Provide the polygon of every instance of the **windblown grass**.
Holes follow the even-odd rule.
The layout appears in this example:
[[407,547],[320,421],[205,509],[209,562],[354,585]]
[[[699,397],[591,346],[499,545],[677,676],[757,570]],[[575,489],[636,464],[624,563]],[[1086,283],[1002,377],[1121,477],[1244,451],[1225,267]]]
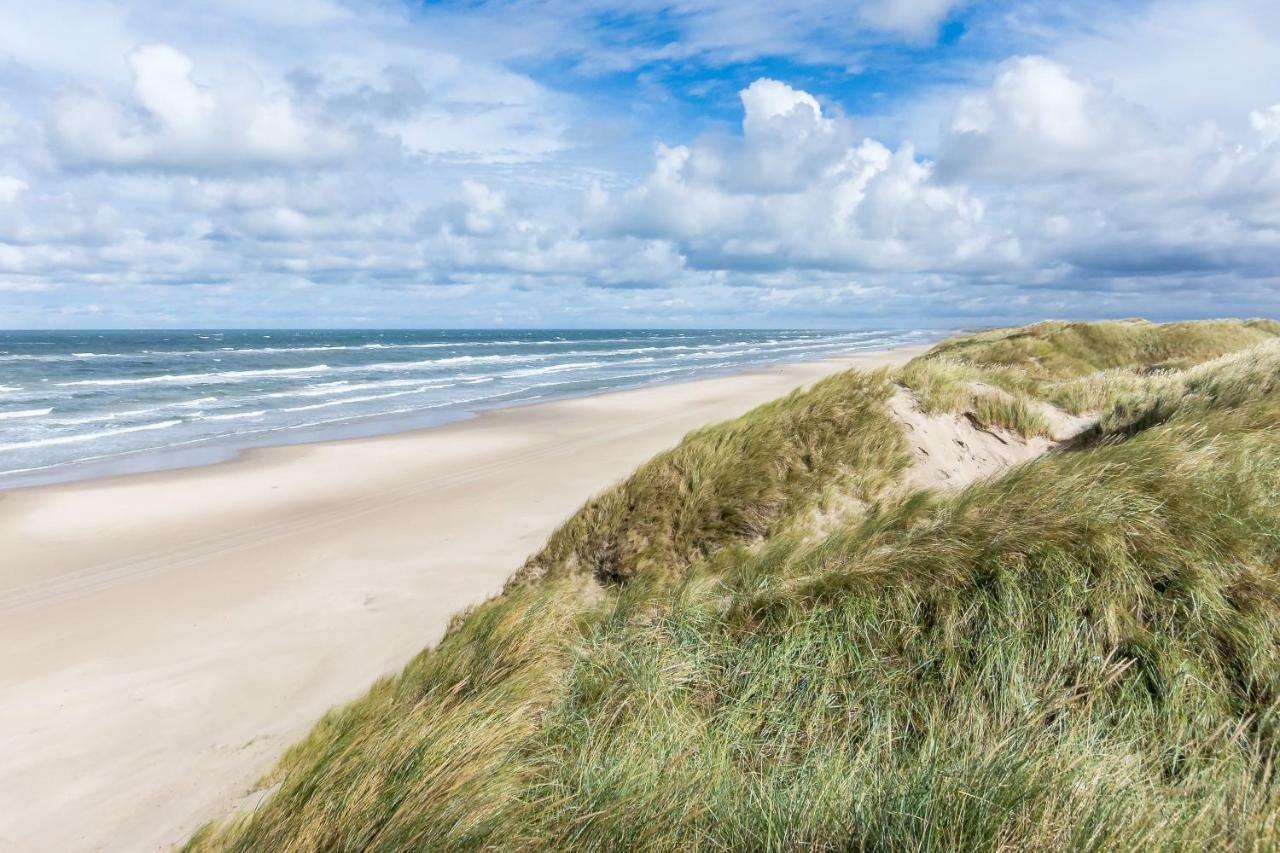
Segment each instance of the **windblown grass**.
[[442,643],[422,653],[396,677],[382,679],[361,700],[326,715],[306,738],[288,750],[267,782],[280,787],[249,822],[233,823],[216,834],[207,826],[188,843],[189,849],[290,850],[416,850],[471,846],[469,839],[490,837],[508,817],[506,810],[536,778],[526,744],[537,735],[545,710],[564,696],[564,674],[573,657],[568,640],[599,620],[587,578],[569,578],[532,587],[520,587],[457,617]]
[[[729,424],[701,432],[570,522],[542,558],[545,571],[458,619],[444,642],[350,707],[334,712],[287,754],[272,778],[280,787],[256,812],[197,834],[190,850],[644,849],[747,850],[1274,850],[1280,844],[1280,418],[1280,343],[1192,367],[1151,372],[1152,381],[1112,398],[1095,440],[952,494],[916,493],[890,498],[882,486],[903,463],[880,463],[860,479],[849,460],[899,443],[881,432],[886,379],[854,375]],[[805,491],[838,481],[881,497],[862,515],[815,542],[787,521],[813,497]],[[626,557],[603,573],[595,556],[605,546]],[[1006,391],[990,374],[1024,370],[1005,362],[977,380]],[[840,393],[868,395],[875,405],[840,402]],[[1057,383],[1077,368],[1054,368]],[[1195,334],[1196,353],[1213,350]]]
[[1220,320],[1159,324],[1138,320],[1087,323],[1052,321],[1014,329],[1004,329],[953,339],[936,346],[926,357],[951,359],[973,365],[1016,368],[1032,379],[1063,380],[1118,368],[1153,370],[1185,368],[1233,352],[1251,347],[1280,336],[1280,322],[1266,319]]
[[[1153,394],[1154,363],[1190,362],[1280,336],[1280,323],[1251,319],[1158,325],[1137,321],[1097,324],[1045,323],[945,342],[892,374],[844,372],[730,421],[693,432],[677,446],[640,467],[631,477],[589,502],[551,537],[516,576],[518,581],[578,571],[608,582],[624,581],[646,570],[675,575],[726,546],[761,541],[786,529],[835,492],[869,505],[884,494],[909,464],[905,443],[885,404],[897,383],[912,389],[926,413],[966,412],[986,427],[1000,427],[1025,437],[1050,435],[1041,405],[1069,399],[1082,403],[1088,383],[1077,374],[1125,364],[1125,377],[1147,377],[1124,382],[1118,369],[1104,391],[1088,399],[1089,407],[1067,406],[1069,411],[1095,411],[1123,400],[1128,406]],[[1055,380],[1040,379],[1040,365],[1053,364]]]
[[766,538],[819,503],[825,492],[833,489],[869,502],[907,467],[909,460],[900,430],[885,407],[893,388],[883,371],[868,373],[848,371],[756,409],[742,417],[693,432],[677,446],[640,467],[631,477],[595,498],[552,535],[546,546],[530,559],[518,577],[524,579],[582,571],[608,582],[624,581],[643,571],[682,572],[689,564],[724,547]]
[[1212,320],[1158,325],[1139,320],[1096,323],[1044,322],[1025,327],[992,331],[944,342],[899,370],[894,379],[914,391],[926,413],[970,413],[986,426],[998,426],[1026,437],[1051,434],[1041,410],[1045,403],[1072,414],[1101,413],[1116,406],[1131,406],[1152,395],[1186,370],[1231,353],[1275,343],[1280,336],[1280,323],[1269,320]]
[[1051,430],[1039,408],[1037,399],[1025,389],[1028,384],[1016,369],[980,367],[949,359],[926,356],[911,361],[895,373],[895,380],[913,391],[924,414],[955,413],[968,413],[984,426],[1002,428],[1025,437],[1050,435]]
[[1167,372],[1147,379],[1144,384],[1126,387],[1123,393],[1115,393],[1098,427],[1103,434],[1132,433],[1169,420],[1179,411],[1239,406],[1250,401],[1264,399],[1277,393],[1280,380],[1280,340],[1274,340],[1248,350],[1231,354],[1183,371]]

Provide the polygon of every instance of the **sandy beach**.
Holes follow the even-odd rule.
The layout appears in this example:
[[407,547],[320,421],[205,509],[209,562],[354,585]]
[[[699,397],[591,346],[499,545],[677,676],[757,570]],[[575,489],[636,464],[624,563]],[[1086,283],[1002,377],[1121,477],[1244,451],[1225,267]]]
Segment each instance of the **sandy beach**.
[[470,421],[398,435],[256,450],[219,465],[0,492],[0,722],[0,850],[164,850],[245,796],[282,750],[331,706],[352,699],[441,635],[451,614],[498,591],[509,574],[582,502],[697,426],[732,416],[844,367],[904,361],[918,348],[773,367],[731,376],[488,412]]

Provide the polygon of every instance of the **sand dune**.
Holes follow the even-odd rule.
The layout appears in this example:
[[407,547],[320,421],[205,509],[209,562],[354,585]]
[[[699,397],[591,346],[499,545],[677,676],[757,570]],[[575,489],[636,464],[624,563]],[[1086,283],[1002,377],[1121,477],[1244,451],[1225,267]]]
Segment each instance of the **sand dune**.
[[0,850],[153,850],[172,845],[246,793],[283,748],[331,705],[353,698],[440,635],[452,613],[499,590],[508,574],[583,500],[698,425],[735,415],[842,367],[902,361],[920,350],[783,366],[728,377],[491,412],[467,423],[393,436],[250,452],[232,462],[209,467],[22,490],[0,495],[0,536],[7,552],[0,570],[0,826]]

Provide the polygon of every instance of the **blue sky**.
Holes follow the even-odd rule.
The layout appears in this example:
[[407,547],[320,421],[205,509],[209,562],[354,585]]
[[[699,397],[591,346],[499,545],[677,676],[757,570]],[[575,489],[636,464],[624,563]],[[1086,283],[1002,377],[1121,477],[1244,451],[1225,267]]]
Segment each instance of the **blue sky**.
[[1268,0],[1155,0],[1121,3],[1008,0],[812,0],[758,4],[717,0],[389,2],[378,0],[227,0],[221,3],[61,0],[0,6],[0,327],[442,326],[448,327],[973,325],[1055,317],[1280,315],[1280,5]]

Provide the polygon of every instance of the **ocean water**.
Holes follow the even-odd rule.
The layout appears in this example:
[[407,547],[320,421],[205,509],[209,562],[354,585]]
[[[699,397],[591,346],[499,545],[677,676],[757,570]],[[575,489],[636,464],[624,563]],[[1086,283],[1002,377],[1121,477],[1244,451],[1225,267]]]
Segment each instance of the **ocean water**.
[[229,330],[217,331],[0,332],[0,486],[211,461],[247,447],[392,431],[447,421],[483,409],[730,372],[757,365],[925,342],[940,335],[911,330],[815,331],[437,331]]

